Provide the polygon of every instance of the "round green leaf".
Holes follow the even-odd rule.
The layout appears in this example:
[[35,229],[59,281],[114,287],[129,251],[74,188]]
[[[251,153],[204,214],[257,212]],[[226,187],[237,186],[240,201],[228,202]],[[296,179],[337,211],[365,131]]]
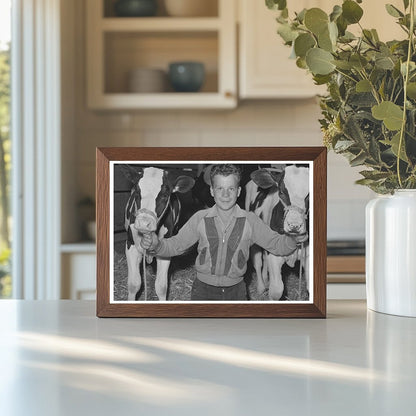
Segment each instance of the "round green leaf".
[[[406,74],[406,69],[407,65],[406,62],[402,62],[400,68],[401,73],[404,77]],[[413,61],[409,62],[409,73],[411,73],[416,70],[416,65]]]
[[[356,36],[350,32],[346,30],[343,36],[339,38],[339,42],[346,43],[348,43],[356,39]],[[337,27],[338,29],[338,26]]]
[[316,85],[322,85],[330,83],[331,79],[331,75],[321,75],[317,74],[313,76],[313,79]]
[[295,40],[294,45],[294,49],[297,57],[305,57],[308,50],[312,48],[316,45],[315,38],[314,40],[313,36],[308,33],[303,33],[298,36]]
[[371,92],[371,83],[367,80],[366,79],[359,81],[356,85],[356,91],[359,92]]
[[333,61],[333,62],[337,68],[341,69],[342,70],[348,70],[352,69],[352,66],[348,61],[338,60]]
[[339,16],[341,16],[342,12],[342,7],[338,5],[335,5],[331,14],[330,15],[330,21],[332,22],[336,21]]
[[286,0],[266,0],[266,5],[269,9],[276,10],[283,10],[286,6]]
[[290,25],[288,24],[279,24],[277,32],[282,38],[286,43],[289,43],[296,39],[297,35],[298,37],[298,32],[292,29]]
[[353,54],[355,55],[352,55],[349,62],[350,62],[353,67],[359,70],[363,69],[368,63],[366,59],[362,56],[358,54]]
[[308,69],[307,64],[306,66],[306,61],[304,57],[298,57],[296,61],[297,68],[298,67],[302,69]]
[[350,24],[358,23],[360,20],[363,14],[363,9],[354,1],[350,0],[346,0],[342,5],[343,14],[342,14],[345,20]]
[[310,71],[315,75],[316,74],[325,75],[331,73],[335,69],[335,65],[332,63],[333,57],[331,53],[319,48],[313,48],[308,51],[306,55],[306,62]]
[[288,9],[286,8],[285,8],[281,11],[280,16],[283,19],[288,19],[289,15]]
[[400,106],[397,105],[390,101],[384,101],[379,104],[372,107],[372,116],[378,120],[382,120],[388,129],[393,131],[401,129],[402,122],[403,112]]
[[331,22],[328,24],[329,34],[332,43],[335,47],[337,41],[338,35],[338,28],[336,24],[337,23]]
[[309,30],[316,35],[318,35],[327,29],[327,25],[329,20],[327,15],[322,9],[318,8],[312,8],[307,10],[305,14],[304,23]]
[[408,98],[415,100],[416,100],[416,82],[412,82],[407,84],[407,94]]
[[336,23],[332,22],[329,22],[326,27],[318,36],[318,41],[319,47],[329,52],[331,52],[335,51],[336,47],[337,40],[338,34],[338,29]]
[[302,23],[304,22],[304,19],[307,9],[305,8],[303,9],[298,13],[295,12],[296,16],[296,20],[297,20]]
[[318,36],[318,44],[320,48],[325,50],[329,52],[332,52],[333,50],[333,46],[334,46],[331,39],[328,28],[325,31],[321,32]]
[[336,21],[337,26],[340,36],[342,37],[345,35],[348,24],[348,23],[345,18],[341,14]]
[[[401,147],[400,145],[400,132],[398,132],[392,139],[389,145],[391,145],[391,149],[394,155],[404,161],[407,162],[409,161],[407,157],[405,147],[405,143],[403,139]],[[399,146],[400,148],[400,153],[399,150]]]
[[381,68],[379,69],[391,70],[393,69],[395,64],[392,58],[393,57],[385,57],[381,56],[376,58],[375,63],[376,67]]

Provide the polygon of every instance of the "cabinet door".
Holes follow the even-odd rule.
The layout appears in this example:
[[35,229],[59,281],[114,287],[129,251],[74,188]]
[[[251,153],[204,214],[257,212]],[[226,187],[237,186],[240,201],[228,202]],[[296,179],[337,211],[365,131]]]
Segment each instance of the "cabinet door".
[[[319,87],[314,85],[310,74],[296,66],[295,61],[289,58],[292,50],[283,44],[283,41],[277,33],[277,24],[275,18],[279,12],[269,10],[266,6],[264,1],[239,0],[240,37],[239,42],[240,55],[239,60],[239,94],[241,98],[303,98],[325,93],[325,87]],[[402,39],[404,33],[396,23],[394,18],[388,15],[385,8],[385,3],[378,0],[366,0],[360,6],[365,10],[361,23],[364,28],[376,28],[382,41],[387,41],[395,38]],[[319,7],[329,13],[335,4],[342,4],[342,0],[298,0],[289,4],[289,12],[299,11],[304,8]],[[388,2],[403,10],[403,0],[392,0]],[[357,34],[361,31],[359,25],[352,25],[347,29]]]
[[96,285],[96,257],[95,253],[64,253],[61,258],[62,274],[62,299],[83,300],[91,300],[95,299]]
[[[323,92],[322,88],[314,85],[311,75],[296,66],[295,60],[289,58],[292,50],[283,44],[282,38],[277,34],[276,11],[272,11],[267,8],[264,1],[239,0],[240,14],[239,46],[240,51],[239,62],[239,90],[241,98],[301,98],[310,97]],[[296,5],[296,11],[312,7],[320,7],[327,11],[332,9],[329,0],[297,0]]]

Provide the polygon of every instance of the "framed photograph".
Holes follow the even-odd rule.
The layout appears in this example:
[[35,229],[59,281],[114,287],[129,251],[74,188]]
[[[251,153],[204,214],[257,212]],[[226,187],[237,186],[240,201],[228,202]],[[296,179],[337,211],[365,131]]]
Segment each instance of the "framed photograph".
[[97,317],[167,317],[324,318],[326,314],[326,158],[327,150],[323,147],[159,148],[97,148],[96,200],[97,204]]

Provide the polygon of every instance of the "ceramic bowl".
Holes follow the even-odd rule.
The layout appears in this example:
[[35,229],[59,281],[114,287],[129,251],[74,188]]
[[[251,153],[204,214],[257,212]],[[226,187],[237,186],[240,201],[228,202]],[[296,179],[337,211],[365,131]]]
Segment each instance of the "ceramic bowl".
[[178,92],[196,92],[200,90],[204,82],[205,78],[205,68],[203,63],[199,62],[184,61],[182,62],[174,62],[169,64],[169,79],[173,89]]
[[146,68],[137,68],[130,71],[128,78],[128,91],[132,93],[159,93],[167,91],[167,75],[165,71],[160,69]]
[[114,9],[116,16],[123,17],[145,17],[152,16],[156,15],[157,9],[157,4],[156,0],[118,0],[114,5]]
[[167,14],[174,17],[186,17],[209,16],[218,16],[218,0],[166,0],[164,1]]

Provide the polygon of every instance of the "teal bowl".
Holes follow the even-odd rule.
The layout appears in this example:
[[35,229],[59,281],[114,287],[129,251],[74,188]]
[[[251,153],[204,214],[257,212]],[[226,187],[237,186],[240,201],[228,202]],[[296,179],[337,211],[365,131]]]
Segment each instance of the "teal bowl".
[[205,68],[203,63],[200,62],[184,61],[182,62],[174,62],[169,64],[169,69],[168,73],[169,79],[173,89],[178,92],[198,92],[201,88],[204,82],[205,78]]
[[157,4],[156,0],[118,0],[114,5],[114,9],[116,16],[123,17],[147,17],[156,15],[157,9]]

